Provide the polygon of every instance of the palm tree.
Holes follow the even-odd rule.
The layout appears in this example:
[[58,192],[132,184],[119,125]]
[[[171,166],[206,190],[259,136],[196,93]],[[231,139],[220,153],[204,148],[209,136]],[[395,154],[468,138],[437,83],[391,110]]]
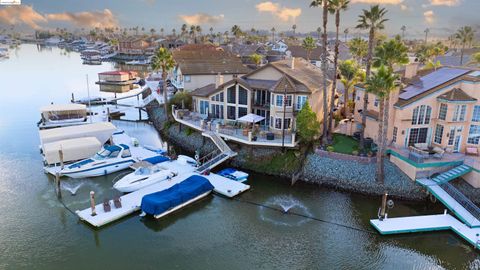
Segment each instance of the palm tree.
[[478,52],[472,55],[471,59],[468,64],[471,65],[475,65],[480,66],[480,52]]
[[346,43],[348,39],[349,30],[350,29],[346,28],[344,30],[344,36],[345,34],[344,38],[344,42]]
[[152,37],[153,37],[156,31],[154,28],[151,28],[150,31]]
[[318,35],[318,39],[320,42],[322,29],[321,27],[318,27],[316,31]]
[[354,56],[358,63],[362,64],[365,57],[367,56],[368,52],[368,42],[362,39],[357,37],[358,38],[354,38],[348,42],[348,45],[350,53]]
[[377,138],[378,146],[377,159],[376,178],[380,183],[384,183],[384,155],[386,148],[386,138],[388,127],[389,110],[385,108],[385,101],[388,97],[390,92],[395,88],[395,82],[398,77],[388,68],[382,65],[377,72],[367,79],[365,86],[366,86],[366,92],[374,94],[379,98],[379,118],[378,116],[379,125]]
[[401,29],[402,33],[402,39],[404,40],[405,39],[405,35],[406,27],[405,25],[402,25]]
[[[310,5],[310,7],[318,7],[322,6],[323,10],[322,18],[323,20],[322,53],[322,71],[324,75],[322,80],[323,84],[323,123],[322,140],[322,144],[325,146],[328,142],[328,127],[327,123],[328,119],[328,105],[327,77],[326,75],[328,70],[327,69],[327,29],[329,6],[329,0],[313,0]],[[331,99],[335,98],[332,95]]]
[[263,58],[263,56],[259,54],[255,53],[251,55],[250,54],[250,59],[255,63],[256,67],[259,67],[261,65]]
[[[371,69],[371,62],[373,55],[373,45],[376,31],[384,29],[384,23],[389,20],[384,18],[384,17],[387,12],[386,8],[380,8],[379,5],[374,5],[370,7],[370,10],[363,9],[363,13],[359,17],[359,23],[355,28],[360,29],[369,30],[369,34],[368,49],[366,65],[366,74],[367,80],[370,75]],[[364,100],[362,118],[362,124],[360,140],[360,150],[364,152],[364,136],[366,124],[366,120],[368,105],[368,94],[364,92]]]
[[174,27],[172,30],[172,35],[175,39],[176,35],[176,30]]
[[162,82],[163,80],[162,87],[165,113],[168,118],[168,109],[167,94],[166,81],[168,73],[175,67],[175,62],[172,55],[170,51],[163,47],[162,47],[157,50],[152,58],[151,63],[151,67],[154,72],[162,71]]
[[337,71],[338,62],[339,48],[340,40],[339,42],[340,12],[344,11],[348,8],[349,0],[329,0],[328,6],[330,14],[335,14],[335,20],[336,34],[335,38],[334,61],[334,78],[332,84],[331,92],[330,107],[329,133],[330,137],[332,136],[333,126],[334,119],[333,118],[335,102],[334,95],[335,97],[338,69]]
[[[200,38],[201,41],[202,39],[201,40],[202,35],[202,29],[200,25],[197,25],[195,28],[195,32],[198,33],[199,38]],[[197,43],[196,37],[195,39],[195,43]]]
[[[362,73],[360,67],[356,61],[352,60],[346,60],[339,63],[338,67],[342,84],[344,85],[344,99],[345,113],[347,118],[350,118],[351,112],[349,106],[349,90],[357,83],[362,80]],[[355,99],[355,94],[353,94],[353,102]]]
[[408,49],[399,38],[392,39],[386,42],[375,48],[375,56],[373,60],[373,66],[378,68],[382,66],[389,68],[392,73],[395,65],[403,65],[408,64],[409,60],[408,55]]
[[189,33],[190,35],[194,41],[195,44],[196,42],[196,29],[195,25],[192,25],[191,24]]
[[293,37],[295,37],[296,32],[296,28],[297,28],[296,24],[293,24],[292,27],[293,33]]
[[164,28],[161,28],[160,31],[162,37],[164,37]]
[[425,35],[425,44],[427,44],[428,40],[428,35],[430,31],[429,27],[428,29],[427,27],[424,31]]
[[315,41],[313,37],[309,36],[308,36],[303,40],[302,47],[305,49],[307,53],[307,60],[310,61],[310,57],[312,50],[313,50],[318,47],[317,46]]
[[237,39],[241,36],[242,32],[241,28],[237,25],[235,25],[231,28],[231,32],[235,37]]
[[209,29],[211,38],[213,37],[213,33],[214,29],[213,27],[209,27],[211,28]]
[[275,31],[276,31],[275,27],[272,27],[271,31],[272,33],[272,43],[276,42],[275,41]]
[[468,26],[464,26],[457,30],[457,31],[455,35],[456,38],[462,46],[461,51],[460,65],[463,65],[464,51],[467,44],[471,44],[472,43],[474,39],[474,35],[475,31],[472,27]]
[[181,35],[183,38],[183,42],[185,42],[185,36],[187,32],[187,25],[185,24],[184,23],[181,27]]

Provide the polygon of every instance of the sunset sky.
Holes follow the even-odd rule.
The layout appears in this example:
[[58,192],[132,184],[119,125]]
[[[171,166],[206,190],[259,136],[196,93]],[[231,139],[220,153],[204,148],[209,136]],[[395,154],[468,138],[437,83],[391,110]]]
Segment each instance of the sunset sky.
[[[158,30],[163,27],[166,33],[170,33],[172,28],[179,29],[182,23],[201,25],[206,32],[212,26],[215,32],[229,30],[233,24],[237,24],[243,29],[269,29],[273,27],[280,31],[290,30],[292,24],[297,24],[297,31],[302,32],[314,30],[321,25],[321,9],[309,7],[310,1],[296,0],[271,1],[253,0],[234,1],[230,0],[78,0],[47,1],[43,0],[23,0],[21,6],[0,6],[0,27],[6,27],[13,24],[16,28],[24,30],[33,29],[45,29],[59,27],[76,28],[107,27],[111,26],[130,27],[138,25],[147,29],[154,28]],[[389,10],[387,16],[390,20],[387,24],[386,33],[391,34],[398,34],[402,25],[407,25],[407,35],[418,37],[422,36],[425,28],[431,28],[431,36],[446,36],[459,27],[465,25],[479,26],[480,22],[477,15],[480,8],[480,0],[351,0],[350,9],[342,14],[342,29],[354,27],[361,10],[374,3],[380,3]],[[333,31],[333,17],[329,24]],[[350,33],[357,32],[352,29]]]

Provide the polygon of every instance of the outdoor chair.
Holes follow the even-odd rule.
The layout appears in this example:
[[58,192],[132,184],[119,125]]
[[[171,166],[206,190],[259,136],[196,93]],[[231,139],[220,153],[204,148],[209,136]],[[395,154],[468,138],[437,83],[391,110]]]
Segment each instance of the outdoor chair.
[[471,155],[478,156],[479,155],[478,148],[474,147],[467,147],[466,149],[466,153],[467,155]]
[[118,196],[113,199],[113,200],[115,208],[117,208],[117,209],[122,207],[121,200],[122,199]]
[[446,151],[441,148],[437,146],[436,145],[433,149],[434,154],[433,155],[434,158],[437,159],[442,159],[445,152]]
[[111,210],[110,200],[109,199],[105,199],[103,203],[103,206],[104,212],[110,212]]

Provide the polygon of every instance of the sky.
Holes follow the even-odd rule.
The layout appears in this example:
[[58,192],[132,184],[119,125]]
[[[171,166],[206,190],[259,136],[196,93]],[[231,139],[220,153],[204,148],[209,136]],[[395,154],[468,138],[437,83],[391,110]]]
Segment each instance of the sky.
[[[277,31],[290,30],[293,24],[297,24],[297,32],[315,31],[321,24],[321,8],[309,8],[311,0],[274,0],[268,1],[254,0],[120,0],[23,0],[20,6],[0,5],[0,27],[6,28],[14,24],[16,29],[53,29],[57,27],[76,28],[109,27],[133,27],[138,25],[147,29],[155,28],[158,33],[160,28],[164,28],[167,34],[174,28],[178,31],[183,23],[201,25],[206,33],[211,26],[216,33],[228,30],[234,25],[239,25],[244,31],[253,28],[267,30],[275,27]],[[480,8],[480,0],[351,0],[348,10],[342,13],[341,29],[349,28],[353,35],[359,31],[354,29],[359,13],[372,4],[380,4],[388,10],[387,16],[386,33],[390,35],[398,34],[402,25],[407,26],[406,35],[413,37],[422,37],[425,29],[429,27],[431,36],[447,36],[463,25],[480,26],[478,15]],[[330,17],[330,30],[334,29],[334,18]]]

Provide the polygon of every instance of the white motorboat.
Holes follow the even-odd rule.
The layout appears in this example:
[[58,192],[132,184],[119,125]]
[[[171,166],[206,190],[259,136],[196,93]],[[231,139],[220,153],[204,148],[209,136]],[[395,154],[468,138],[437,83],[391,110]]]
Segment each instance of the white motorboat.
[[[125,193],[132,192],[151,185],[163,181],[168,180],[177,175],[179,173],[162,167],[161,164],[142,166],[138,168],[133,172],[125,176],[115,183],[113,187],[117,190]],[[163,162],[170,160],[169,158],[163,156]]]
[[117,145],[111,145],[105,146],[91,158],[85,159],[74,163],[66,167],[60,171],[61,175],[67,176],[73,178],[95,177],[108,174],[126,169],[135,162],[131,155],[129,146],[122,144]]

